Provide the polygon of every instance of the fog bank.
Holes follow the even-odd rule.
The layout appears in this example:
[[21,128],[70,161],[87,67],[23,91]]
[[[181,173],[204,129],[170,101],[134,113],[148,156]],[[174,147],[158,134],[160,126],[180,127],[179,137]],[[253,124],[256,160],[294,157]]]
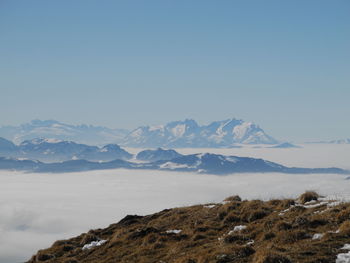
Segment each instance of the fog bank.
[[149,214],[166,208],[210,202],[219,202],[229,195],[237,194],[244,198],[251,199],[267,199],[274,198],[295,197],[304,191],[312,189],[326,195],[334,195],[340,198],[349,198],[350,181],[345,176],[335,175],[246,174],[238,174],[226,176],[201,175],[195,174],[157,171],[115,170],[104,170],[78,173],[56,174],[28,174],[16,172],[0,172],[0,262],[6,263],[19,262],[26,260],[39,249],[50,246],[55,240],[68,238],[86,231],[92,228],[104,227],[119,220],[128,214]]

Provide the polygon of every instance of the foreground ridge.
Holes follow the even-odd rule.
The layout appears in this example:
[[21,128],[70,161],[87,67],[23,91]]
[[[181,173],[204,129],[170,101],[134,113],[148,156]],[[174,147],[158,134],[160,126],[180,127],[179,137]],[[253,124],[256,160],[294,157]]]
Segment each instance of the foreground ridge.
[[296,200],[289,199],[264,201],[256,200],[248,201],[236,196],[228,197],[223,203],[199,205],[169,209],[147,216],[128,215],[119,222],[104,229],[92,230],[72,239],[57,241],[50,248],[41,250],[28,261],[28,263],[42,262],[53,263],[75,263],[79,262],[94,263],[124,262],[193,263],[206,263],[247,262],[262,263],[323,262],[350,263],[350,204],[319,197],[315,192],[306,192]]

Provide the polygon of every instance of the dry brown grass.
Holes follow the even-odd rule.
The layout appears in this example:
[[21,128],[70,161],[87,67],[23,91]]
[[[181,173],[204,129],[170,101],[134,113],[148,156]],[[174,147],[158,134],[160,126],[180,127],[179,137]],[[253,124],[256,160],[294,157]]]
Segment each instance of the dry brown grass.
[[264,251],[260,251],[257,253],[256,253],[254,257],[253,262],[258,263],[291,263],[291,260],[286,256],[279,254],[275,252],[271,252],[271,251],[266,250]]
[[[340,248],[346,243],[350,243],[350,221],[348,217],[350,212],[350,204],[342,204],[328,208],[324,206],[312,208],[305,208],[301,206],[294,206],[294,200],[274,200],[263,202],[258,200],[244,201],[234,196],[229,198],[222,204],[217,204],[213,207],[200,205],[189,207],[167,209],[155,214],[147,216],[127,216],[119,222],[104,229],[97,229],[68,240],[57,241],[49,248],[40,251],[27,262],[32,263],[38,262],[57,263],[117,263],[226,263],[230,262],[245,263],[317,263],[335,262],[336,254],[340,253]],[[82,250],[83,246],[99,239],[108,240],[104,245],[88,250]],[[308,192],[302,195],[298,200],[304,203],[314,199],[318,194]],[[323,238],[315,240],[311,239],[315,233],[324,233]],[[245,229],[233,232],[234,226],[245,225]],[[166,231],[180,229],[181,233],[170,233]]]
[[346,236],[350,237],[350,222],[349,220],[344,222],[340,225],[340,226],[339,230],[341,234]]
[[234,201],[239,202],[243,200],[239,197],[241,196],[235,195],[234,196],[226,197],[228,198],[224,199],[225,202],[229,202]]
[[316,192],[312,191],[308,191],[304,193],[299,197],[299,201],[302,203],[304,203],[309,202],[314,200],[318,200],[319,196]]

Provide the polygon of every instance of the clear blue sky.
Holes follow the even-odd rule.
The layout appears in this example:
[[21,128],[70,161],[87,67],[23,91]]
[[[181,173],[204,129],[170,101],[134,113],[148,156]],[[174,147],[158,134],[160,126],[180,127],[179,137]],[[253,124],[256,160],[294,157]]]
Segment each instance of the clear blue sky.
[[83,123],[116,127],[134,128],[139,125],[160,123],[192,117],[201,123],[233,117],[256,122],[269,133],[278,138],[290,140],[334,139],[350,137],[350,0],[251,1],[154,0],[132,1],[91,1],[87,0],[31,1],[0,0],[0,125],[19,124],[35,118],[44,119],[55,119],[70,123]]

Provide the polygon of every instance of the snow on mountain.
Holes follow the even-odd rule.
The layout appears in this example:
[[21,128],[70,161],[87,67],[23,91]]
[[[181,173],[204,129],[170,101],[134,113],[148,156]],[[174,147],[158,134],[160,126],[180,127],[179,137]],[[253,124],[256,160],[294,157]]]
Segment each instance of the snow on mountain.
[[91,151],[96,152],[99,148],[95,146],[91,146],[80,144],[70,141],[65,141],[54,139],[36,138],[31,140],[27,140],[23,142],[19,145],[20,156],[24,156],[33,159],[37,159],[43,161],[64,161],[72,159],[77,155],[85,151]]
[[169,160],[183,156],[174,150],[170,150],[172,149],[167,150],[160,148],[157,149],[153,150],[145,150],[138,153],[136,157],[137,160],[152,162],[163,160]]
[[31,122],[17,126],[0,126],[0,136],[17,143],[17,144],[25,140],[30,140],[34,138],[51,138],[68,141],[75,141],[81,143],[97,145],[102,145],[110,143],[119,143],[128,133],[128,131],[124,129],[112,129],[104,127],[88,125],[72,125],[63,123],[53,120],[33,120]]
[[288,168],[278,164],[260,159],[251,158],[245,157],[229,156],[207,153],[201,154],[186,155],[161,164],[159,166],[160,169],[164,169],[180,171],[184,170],[196,172],[200,173],[219,174],[224,174],[242,172],[282,172],[287,171]]
[[260,127],[253,123],[235,119],[230,119],[222,121],[217,121],[213,122],[208,125],[200,126],[194,120],[186,119],[187,120],[171,122],[165,125],[155,126],[143,126],[136,129],[126,136],[122,143],[122,145],[133,147],[165,147],[170,148],[193,147],[234,147],[236,143],[243,144],[276,144],[277,140],[266,134]]
[[143,148],[148,147],[153,148],[162,147],[169,148],[192,147],[236,147],[236,144],[277,144],[276,140],[264,132],[260,127],[253,123],[235,119],[230,119],[222,121],[215,121],[208,125],[198,125],[196,121],[189,119],[185,119],[187,120],[170,122],[165,125],[151,126],[143,126],[136,129],[130,133],[124,129],[112,129],[103,127],[88,125],[73,125],[67,124],[53,120],[34,120],[28,123],[17,126],[0,126],[0,136],[12,141],[17,144],[26,140],[31,140],[35,138],[51,138],[51,140],[74,141],[78,143],[93,145],[103,145],[113,143],[121,143],[126,146]]
[[205,153],[203,154],[197,154],[187,155],[167,161],[156,162],[157,168],[162,170],[181,171],[220,175],[236,173],[263,173],[268,172],[291,173],[295,174],[306,173],[304,174],[313,173],[326,173],[345,174],[349,174],[349,171],[348,171],[333,167],[329,168],[306,168],[288,167],[262,159],[251,158],[247,157],[229,156],[220,155],[218,154]]
[[132,158],[132,154],[129,153],[123,149],[118,145],[114,144],[108,144],[103,147],[98,149],[97,151],[93,150],[92,151],[88,150],[86,150],[77,155],[78,160],[79,159],[84,159],[92,161],[99,161],[101,160],[106,161],[110,161],[118,159],[125,160]]

